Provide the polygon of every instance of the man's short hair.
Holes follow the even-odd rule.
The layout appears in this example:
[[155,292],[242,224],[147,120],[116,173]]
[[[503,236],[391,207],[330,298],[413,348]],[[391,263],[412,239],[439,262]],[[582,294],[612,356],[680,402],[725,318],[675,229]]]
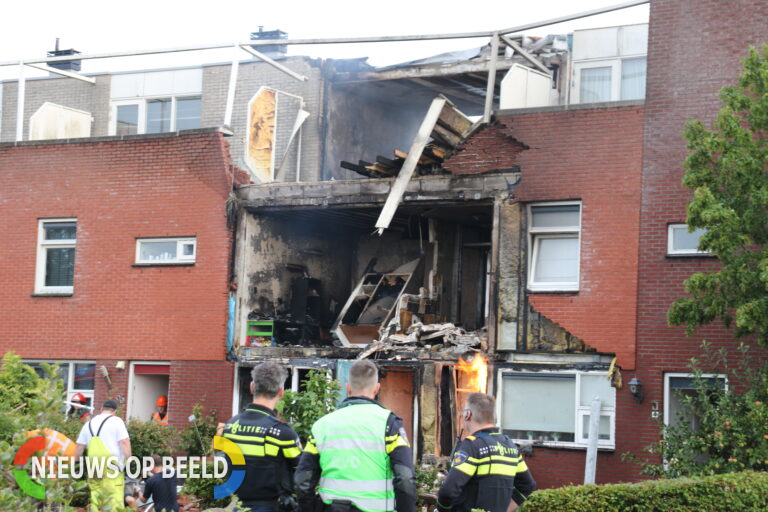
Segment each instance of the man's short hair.
[[111,411],[116,411],[118,407],[118,405],[116,401],[111,399],[107,399],[103,404],[102,409],[113,410]]
[[161,456],[157,454],[152,454],[151,457],[153,461],[153,465],[156,467],[163,467],[163,460]]
[[469,408],[472,413],[475,422],[481,424],[495,423],[495,399],[493,396],[482,393],[471,393],[467,399],[467,408]]
[[254,397],[258,397],[273,398],[277,396],[281,388],[283,387],[288,375],[287,370],[278,364],[270,362],[264,362],[254,367],[251,373],[251,377],[253,385],[253,391]]
[[370,391],[375,386],[378,381],[378,368],[375,363],[366,359],[356,361],[350,368],[348,382],[352,392]]

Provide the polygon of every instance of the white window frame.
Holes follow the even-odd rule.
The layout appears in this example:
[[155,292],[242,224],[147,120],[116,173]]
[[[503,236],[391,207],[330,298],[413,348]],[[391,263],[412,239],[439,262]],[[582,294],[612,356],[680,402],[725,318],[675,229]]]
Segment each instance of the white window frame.
[[46,219],[38,219],[38,236],[36,266],[35,281],[35,295],[72,295],[74,287],[74,280],[72,286],[45,286],[45,280],[47,257],[47,249],[52,248],[74,248],[76,253],[76,234],[75,239],[59,240],[45,240],[44,224],[63,223],[75,223],[75,232],[77,233],[77,218],[48,218]]
[[573,63],[574,76],[573,79],[573,95],[574,99],[571,103],[582,103],[580,86],[581,82],[581,70],[586,69],[607,67],[611,67],[611,97],[608,101],[621,101],[621,95],[622,69],[624,60],[634,60],[644,58],[646,59],[646,84],[647,82],[647,54],[640,54],[638,55],[630,55],[605,59],[581,61]]
[[[159,238],[145,237],[145,238],[136,238],[135,265],[187,265],[195,263],[197,254],[196,237],[167,237]],[[141,260],[141,247],[144,242],[152,243],[153,242],[176,242],[177,246],[177,255],[175,259],[171,260]],[[194,253],[190,256],[183,255],[183,247],[186,245],[192,245]]]
[[149,101],[156,100],[171,100],[171,122],[169,132],[176,131],[177,113],[177,101],[187,99],[201,99],[201,125],[202,123],[202,97],[199,93],[189,95],[169,95],[153,97],[146,97],[138,99],[122,100],[113,100],[111,104],[109,126],[109,135],[116,136],[117,118],[117,106],[138,105],[138,121],[137,134],[143,134],[147,133],[147,105]]
[[[66,401],[70,401],[71,397],[74,393],[82,393],[86,398],[90,398],[91,403],[91,407],[94,407],[94,397],[96,382],[95,383],[97,372],[96,361],[82,360],[62,360],[30,359],[24,359],[22,362],[29,365],[43,363],[47,364],[68,365],[67,383],[65,383]],[[75,364],[89,364],[94,365],[94,390],[74,388],[75,378]]]
[[[575,374],[575,387],[574,392],[575,410],[574,441],[543,441],[542,445],[550,447],[581,448],[587,446],[588,441],[581,441],[583,434],[582,418],[591,413],[591,403],[588,407],[580,405],[581,383],[581,375],[602,376],[608,379],[608,371],[549,370],[539,372],[532,372],[509,369],[499,369],[497,379],[502,384],[498,387],[496,413],[501,429],[502,408],[504,403],[503,392],[503,374],[559,375],[568,374]],[[610,434],[609,439],[598,439],[598,448],[609,449],[615,449],[615,443],[616,407],[601,404],[600,416],[609,416]],[[529,443],[528,439],[512,439],[520,443]],[[616,403],[615,388],[612,388],[614,392],[614,404]]]
[[687,232],[688,226],[686,223],[671,223],[667,225],[667,255],[710,255],[710,251],[695,249],[675,249],[674,244],[674,229],[685,229]]
[[[671,382],[671,378],[691,378],[695,375],[691,373],[679,372],[668,372],[664,374],[664,401],[663,422],[665,426],[669,424],[671,419],[670,414]],[[701,378],[718,379],[724,379],[724,390],[728,391],[729,382],[726,374],[710,373],[702,373]]]
[[[579,290],[580,280],[581,225],[583,208],[580,201],[566,201],[562,202],[532,203],[527,206],[529,255],[528,260],[528,278],[527,287],[530,292],[549,291],[561,291],[570,292]],[[572,238],[574,233],[577,235],[578,241],[576,282],[555,282],[537,283],[534,279],[539,247],[537,240],[559,238]],[[564,206],[575,206],[579,206],[579,226],[562,226],[547,228],[533,228],[533,207]]]

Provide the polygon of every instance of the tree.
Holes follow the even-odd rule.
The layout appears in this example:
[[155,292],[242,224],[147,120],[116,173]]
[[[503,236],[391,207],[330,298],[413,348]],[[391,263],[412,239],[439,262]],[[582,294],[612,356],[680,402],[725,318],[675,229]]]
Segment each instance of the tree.
[[737,86],[727,86],[719,93],[723,106],[711,131],[699,121],[689,122],[684,133],[691,151],[684,162],[685,172],[683,184],[695,193],[687,208],[687,222],[690,230],[701,227],[706,230],[700,241],[699,248],[710,252],[721,264],[719,271],[694,274],[685,281],[685,289],[689,296],[675,301],[669,310],[668,318],[671,325],[685,325],[689,334],[697,327],[719,319],[728,327],[734,326],[734,336],[756,335],[760,344],[768,346],[768,167],[768,45],[759,52],[752,48],[743,63],[744,69]]

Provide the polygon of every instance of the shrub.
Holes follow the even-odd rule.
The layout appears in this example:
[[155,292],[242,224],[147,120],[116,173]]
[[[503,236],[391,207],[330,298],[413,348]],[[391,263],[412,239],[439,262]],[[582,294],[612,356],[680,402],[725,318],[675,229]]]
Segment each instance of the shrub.
[[194,406],[193,411],[194,420],[181,432],[179,448],[189,456],[200,456],[211,455],[213,439],[217,428],[216,413],[213,409],[207,414],[202,414],[202,405],[199,403]]
[[[225,507],[231,502],[231,496],[217,500],[214,499],[214,487],[223,483],[224,479],[210,478],[187,478],[184,483],[182,493],[188,495],[194,500],[198,502],[200,511],[213,507]],[[212,462],[206,462],[207,468],[206,472],[209,474],[214,474],[214,466]]]
[[135,419],[129,419],[126,425],[131,441],[132,455],[139,457],[148,457],[154,454],[162,456],[170,456],[175,449],[178,437],[177,432],[174,428],[164,426],[151,422],[146,422]]
[[533,493],[521,508],[519,512],[642,512],[653,511],[676,512],[711,512],[727,510],[731,512],[756,512],[768,509],[768,474],[759,472],[742,472],[712,476],[649,481],[631,484],[569,486],[556,489],[541,490]]
[[311,370],[308,374],[307,380],[303,382],[304,389],[298,392],[287,391],[276,407],[277,411],[293,428],[299,436],[302,442],[306,442],[310,434],[312,425],[320,418],[326,414],[333,411],[339,394],[340,385],[338,381],[329,378],[329,374],[325,371]]

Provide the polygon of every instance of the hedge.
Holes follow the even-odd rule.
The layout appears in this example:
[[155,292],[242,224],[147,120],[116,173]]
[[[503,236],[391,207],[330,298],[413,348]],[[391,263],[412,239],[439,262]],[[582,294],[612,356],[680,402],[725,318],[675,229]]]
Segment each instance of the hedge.
[[732,512],[763,511],[768,510],[768,473],[748,471],[703,477],[656,480],[630,484],[568,486],[556,489],[541,490],[533,493],[521,508],[519,512],[649,512],[653,511],[676,512],[710,512],[726,510]]

